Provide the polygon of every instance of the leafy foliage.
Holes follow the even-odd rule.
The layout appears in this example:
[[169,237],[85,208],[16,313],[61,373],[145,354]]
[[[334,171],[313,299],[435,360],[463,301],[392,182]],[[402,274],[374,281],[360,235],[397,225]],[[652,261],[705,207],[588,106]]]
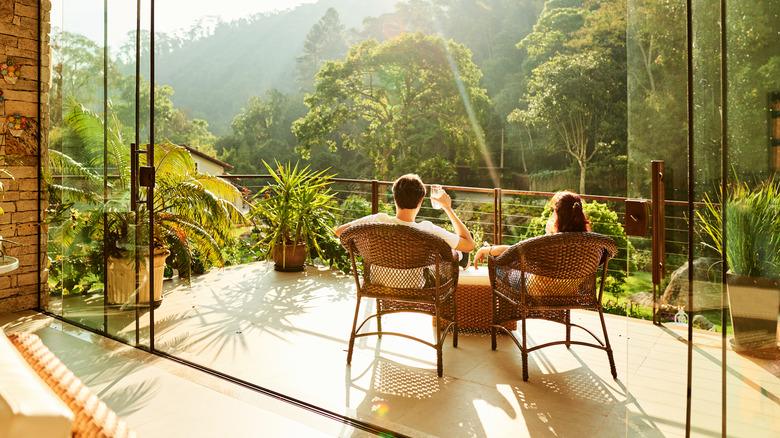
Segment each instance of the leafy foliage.
[[[744,183],[736,182],[728,191],[728,198],[725,204],[715,203],[709,196],[705,197],[706,212],[695,211],[703,233],[710,239],[710,244],[723,258],[724,252],[727,266],[734,274],[754,277],[775,278],[780,277],[780,188],[776,182],[770,180],[751,187]],[[726,239],[725,246],[723,241],[724,213],[726,217]],[[725,205],[725,212],[720,211],[719,205]]]
[[351,48],[346,60],[342,62],[328,61],[319,72],[315,92],[304,99],[309,108],[308,115],[292,124],[301,150],[305,157],[313,147],[328,145],[333,151],[339,146],[346,149],[361,148],[373,159],[375,177],[387,179],[393,173],[415,171],[407,162],[412,150],[423,146],[411,138],[422,139],[446,159],[455,164],[476,165],[480,157],[480,148],[489,100],[479,85],[480,72],[471,60],[471,54],[464,46],[419,33],[403,35],[380,44],[374,40],[365,41]]

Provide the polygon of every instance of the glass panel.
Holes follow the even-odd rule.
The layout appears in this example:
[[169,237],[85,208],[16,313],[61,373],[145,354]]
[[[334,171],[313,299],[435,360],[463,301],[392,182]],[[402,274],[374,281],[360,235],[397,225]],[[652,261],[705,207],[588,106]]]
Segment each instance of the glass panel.
[[777,324],[780,301],[778,281],[780,226],[780,191],[777,186],[778,152],[780,133],[780,77],[778,65],[780,46],[762,41],[776,41],[780,27],[777,18],[778,2],[750,0],[746,2],[726,1],[727,98],[727,173],[728,191],[723,212],[727,274],[726,278],[731,328],[728,338],[727,370],[725,374],[727,429],[729,434],[762,435],[778,434],[777,418],[780,411],[780,382],[778,369]]
[[631,281],[645,286],[647,304],[653,306],[653,291],[658,297],[662,327],[627,322],[627,346],[625,386],[626,406],[625,416],[629,435],[684,435],[686,425],[687,350],[684,342],[675,342],[687,338],[683,315],[687,310],[687,292],[680,292],[679,280],[670,280],[670,274],[685,266],[689,253],[686,215],[687,185],[687,121],[686,86],[687,82],[685,16],[686,2],[681,0],[666,2],[630,0],[627,4],[628,107],[628,196],[651,200],[651,161],[660,160],[665,164],[663,183],[666,201],[665,244],[666,277],[659,285],[652,285],[651,236],[631,238],[639,260],[644,260],[632,276]]
[[721,90],[720,1],[700,0],[693,3],[694,43],[691,55],[693,62],[693,99],[694,133],[693,156],[688,159],[693,160],[693,192],[692,197],[694,216],[687,221],[693,229],[693,245],[689,248],[693,262],[693,297],[685,307],[693,329],[691,416],[689,426],[692,433],[704,433],[719,434],[723,428],[724,415],[723,402],[725,394],[722,383],[724,370],[727,365],[723,360],[723,329],[728,330],[728,324],[724,325],[724,298],[721,277],[722,264],[702,230],[707,207],[701,203],[709,199],[717,199],[722,176],[721,171]]
[[[134,141],[135,109],[135,89],[133,81],[124,79],[121,69],[135,70],[135,55],[118,65],[121,37],[135,33],[136,1],[111,2],[108,10],[104,1],[79,0],[71,2],[54,2],[52,6],[52,55],[53,65],[50,143],[53,184],[50,194],[50,293],[54,297],[48,309],[72,321],[136,343],[135,266],[136,245],[144,245],[145,240],[136,241],[137,220],[130,203],[130,143]],[[119,286],[117,281],[123,278],[127,285]]]
[[[675,435],[689,430],[692,435],[770,435],[776,432],[778,373],[777,327],[780,304],[777,281],[777,200],[779,191],[772,179],[777,169],[777,91],[780,87],[775,70],[779,48],[758,42],[776,37],[780,25],[772,18],[778,5],[759,2],[726,2],[726,25],[721,27],[718,1],[693,1],[693,46],[692,108],[685,109],[685,60],[669,54],[682,51],[685,41],[684,4],[655,4],[652,16],[647,16],[648,2],[629,2],[629,23],[648,23],[646,27],[629,25],[629,59],[633,59],[629,103],[630,132],[635,133],[629,145],[629,183],[636,196],[647,197],[645,161],[650,151],[666,161],[667,173],[666,267],[671,274],[662,285],[663,296],[676,296],[676,303],[685,313],[686,325],[670,322],[643,347],[641,331],[633,329],[629,358],[638,357],[646,364],[655,364],[655,373],[645,373],[645,365],[628,381],[628,391],[637,402],[627,412],[629,430],[654,427]],[[693,111],[693,154],[688,153],[684,125],[677,130],[663,118],[672,113],[671,121],[687,121],[687,111]],[[688,388],[690,400],[681,392],[664,400],[663,408],[651,400],[658,395],[658,386]],[[692,198],[686,199],[688,180],[679,177],[692,160]],[[659,348],[661,336],[682,340],[673,348]],[[652,142],[675,133],[679,141],[657,145]],[[692,299],[688,294],[688,259],[692,261]],[[677,49],[664,53],[665,37],[672,37]],[[652,101],[647,90],[668,90]],[[692,214],[686,204],[674,205],[673,200],[693,201]],[[726,140],[721,138],[721,115],[725,115]],[[726,36],[725,54],[720,47],[723,28]],[[669,145],[677,145],[675,153],[663,156]],[[721,92],[723,74],[727,79],[725,97]],[[655,125],[668,128],[649,135]],[[668,74],[669,82],[653,72]],[[680,13],[664,15],[676,7]],[[658,53],[649,52],[651,41]],[[687,243],[691,231],[693,246]],[[725,72],[720,62],[727,60]]]
[[105,133],[102,127],[104,109],[103,104],[105,94],[104,77],[105,72],[103,38],[105,26],[102,1],[81,1],[76,4],[69,2],[52,2],[52,48],[53,70],[50,138],[54,188],[50,193],[50,210],[57,214],[50,216],[52,223],[50,230],[51,293],[62,297],[60,309],[55,310],[66,318],[95,329],[104,330],[106,322],[104,308],[104,262],[102,258],[102,239],[94,238],[103,232],[102,206],[105,183]]

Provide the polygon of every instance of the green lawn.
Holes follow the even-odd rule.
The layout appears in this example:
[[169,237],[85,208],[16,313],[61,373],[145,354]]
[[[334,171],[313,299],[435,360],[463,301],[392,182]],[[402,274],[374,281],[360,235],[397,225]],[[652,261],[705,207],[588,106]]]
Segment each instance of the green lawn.
[[[652,282],[651,273],[647,272],[635,272],[626,278],[626,284],[623,293],[615,294],[605,292],[603,302],[605,313],[610,313],[629,316],[647,320],[652,320],[652,307],[636,305],[630,302],[627,297],[635,293],[642,292],[652,292],[653,288]],[[714,325],[717,332],[722,332],[721,315],[722,311],[718,310],[706,310],[698,313],[704,316]],[[728,334],[732,334],[731,323],[727,315],[727,322],[726,329]]]

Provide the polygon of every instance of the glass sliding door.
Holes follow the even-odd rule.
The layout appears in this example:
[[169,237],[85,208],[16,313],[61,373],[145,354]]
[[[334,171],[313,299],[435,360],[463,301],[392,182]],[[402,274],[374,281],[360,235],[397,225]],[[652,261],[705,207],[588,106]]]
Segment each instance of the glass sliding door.
[[[778,187],[772,180],[777,168],[777,123],[775,105],[780,87],[776,66],[780,48],[776,41],[780,26],[775,18],[779,2],[681,1],[663,3],[634,0],[628,1],[629,106],[629,197],[651,198],[650,160],[664,160],[663,183],[667,208],[652,214],[665,214],[664,277],[656,287],[660,325],[646,329],[630,325],[627,388],[627,431],[657,430],[670,435],[767,436],[778,433],[778,414],[777,329],[780,294],[776,269],[780,230],[777,226]],[[674,347],[656,348],[658,336],[679,340]],[[678,387],[677,395],[657,401],[662,387]],[[750,265],[750,279],[736,278],[734,271]],[[631,358],[642,358],[644,365],[631,371]],[[764,286],[759,290],[743,290],[742,283]]]
[[780,25],[778,21],[779,1],[725,1],[724,76],[723,98],[725,131],[723,159],[723,181],[727,184],[721,210],[726,272],[724,276],[729,316],[725,321],[731,325],[727,338],[726,368],[723,372],[725,396],[724,425],[729,435],[754,436],[779,434],[780,426],[777,419],[780,414],[780,354],[777,347],[777,324],[780,305],[779,267],[780,247],[780,191],[777,178],[780,137]]
[[144,24],[137,19],[144,5],[134,1],[77,0],[53,2],[51,34],[52,48],[52,85],[50,147],[52,183],[50,187],[49,212],[50,231],[49,249],[50,269],[49,292],[52,297],[48,310],[76,323],[133,343],[143,343],[143,333],[136,321],[149,311],[142,292],[146,267],[136,255],[149,245],[140,230],[148,228],[134,211],[131,196],[131,144],[143,141],[136,133],[136,127],[144,116],[138,110],[135,78],[137,67],[136,36]]
[[[653,199],[652,161],[664,162],[663,180],[655,179],[665,194],[667,207],[662,212],[652,208],[651,215],[665,214],[666,239],[662,244],[667,256],[661,260],[671,272],[684,265],[688,258],[685,206],[688,199],[686,161],[679,157],[687,157],[687,86],[685,1],[659,2],[639,0],[628,0],[627,7],[628,104],[628,198]],[[685,431],[686,387],[685,347],[681,344],[675,351],[654,351],[659,330],[651,325],[628,324],[626,392],[626,417],[628,434],[657,434],[681,435]],[[684,297],[662,300],[665,324],[669,325],[678,309],[685,310]],[[658,387],[677,388],[677,396],[658,404],[652,401],[667,394]],[[649,233],[647,238],[634,244],[651,252],[653,245]],[[652,273],[654,265],[649,263],[643,268],[650,277],[657,277],[659,270],[656,262],[656,272]],[[662,297],[668,274],[666,280],[653,286],[654,293]],[[685,338],[684,328],[678,327],[668,335]],[[673,368],[668,374],[658,372],[667,367]]]

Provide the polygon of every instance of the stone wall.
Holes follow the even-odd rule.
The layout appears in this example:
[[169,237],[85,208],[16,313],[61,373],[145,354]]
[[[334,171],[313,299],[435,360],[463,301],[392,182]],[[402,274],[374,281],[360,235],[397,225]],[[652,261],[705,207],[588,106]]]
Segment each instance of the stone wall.
[[[15,311],[38,307],[39,289],[47,290],[48,272],[46,268],[47,228],[41,222],[41,213],[47,206],[43,183],[39,181],[39,163],[48,163],[48,101],[50,70],[49,41],[51,0],[40,0],[40,17],[42,21],[39,34],[39,0],[1,0],[0,5],[0,61],[6,74],[0,77],[0,124],[0,170],[6,170],[0,174],[3,191],[0,195],[0,236],[22,245],[18,246],[6,243],[4,247],[6,254],[19,259],[19,269],[0,275],[0,312]],[[41,62],[41,93],[39,97],[39,57]],[[46,307],[48,294],[43,292],[41,306]],[[46,48],[42,57],[39,47]]]

